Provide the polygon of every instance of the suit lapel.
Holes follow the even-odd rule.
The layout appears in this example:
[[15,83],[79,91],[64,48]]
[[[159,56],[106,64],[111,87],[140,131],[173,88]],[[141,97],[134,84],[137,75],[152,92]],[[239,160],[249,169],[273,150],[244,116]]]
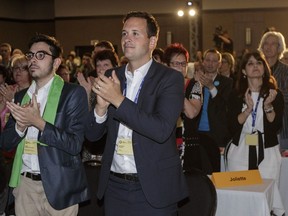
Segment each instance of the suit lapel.
[[149,83],[151,83],[151,81],[155,75],[157,66],[156,62],[153,60],[151,65],[144,79],[144,81],[141,91],[140,90],[138,101],[137,103],[140,107],[143,101],[143,96],[146,92],[147,94],[147,88],[149,88]]

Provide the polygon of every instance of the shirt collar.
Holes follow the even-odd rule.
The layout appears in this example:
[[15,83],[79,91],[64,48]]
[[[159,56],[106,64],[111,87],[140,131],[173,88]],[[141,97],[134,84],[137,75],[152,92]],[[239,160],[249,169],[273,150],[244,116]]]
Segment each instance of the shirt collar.
[[152,61],[152,57],[150,60],[139,68],[134,71],[134,74],[130,71],[128,70],[129,66],[128,68],[129,64],[128,66],[129,62],[126,66],[125,71],[126,78],[131,77],[133,77],[136,72],[138,75],[139,73],[143,76],[141,77],[145,77],[148,72],[148,68],[149,69],[151,65],[153,60]]
[[[48,92],[51,86],[54,79],[54,75],[45,85],[38,90],[38,92],[41,91]],[[32,94],[35,93],[36,89],[36,82],[33,80],[27,92],[30,98],[32,98]]]

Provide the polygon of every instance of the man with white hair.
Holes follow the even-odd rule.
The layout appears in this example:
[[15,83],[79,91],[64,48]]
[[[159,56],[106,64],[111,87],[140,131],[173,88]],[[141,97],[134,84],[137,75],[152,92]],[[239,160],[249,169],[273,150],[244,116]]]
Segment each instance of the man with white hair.
[[274,76],[277,81],[278,87],[281,91],[283,93],[285,104],[283,119],[283,126],[279,136],[279,140],[281,149],[288,149],[288,66],[280,61],[283,55],[283,53],[286,48],[285,39],[283,35],[279,32],[273,31],[268,31],[263,35],[259,45],[258,50],[264,54],[267,61],[270,67],[272,75]]

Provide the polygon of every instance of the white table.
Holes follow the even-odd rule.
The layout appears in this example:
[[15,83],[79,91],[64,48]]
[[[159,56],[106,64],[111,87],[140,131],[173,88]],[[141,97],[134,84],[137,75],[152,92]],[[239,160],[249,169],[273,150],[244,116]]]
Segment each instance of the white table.
[[270,216],[271,209],[279,216],[284,214],[284,210],[282,204],[279,192],[277,186],[273,180],[269,179],[263,179],[263,184],[254,185],[248,186],[242,186],[225,188],[217,189],[217,198],[218,202],[217,207],[216,216],[264,216]]
[[[287,216],[288,214],[288,157],[282,157],[282,161],[281,165],[279,181],[279,190],[284,208]],[[221,155],[221,172],[225,172],[225,168],[224,159],[223,155]]]
[[286,215],[288,215],[288,157],[282,157],[282,161],[280,173],[279,184],[279,189],[283,204],[285,209]]

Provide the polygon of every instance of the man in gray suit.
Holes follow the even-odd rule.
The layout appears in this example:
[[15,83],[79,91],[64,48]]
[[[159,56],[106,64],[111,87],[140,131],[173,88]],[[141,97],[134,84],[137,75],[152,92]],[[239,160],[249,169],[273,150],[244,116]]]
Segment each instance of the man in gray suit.
[[15,96],[14,102],[7,102],[7,106],[11,113],[8,122],[4,131],[1,135],[1,147],[7,149],[12,149],[17,146],[12,173],[9,185],[14,188],[13,193],[15,197],[15,209],[16,215],[23,216],[54,215],[52,216],[76,216],[78,212],[78,203],[82,202],[88,199],[87,183],[84,169],[81,161],[80,154],[84,137],[84,124],[88,110],[88,106],[87,97],[84,88],[74,84],[65,83],[55,72],[61,63],[61,56],[62,50],[58,41],[51,37],[46,35],[39,34],[32,38],[29,44],[29,51],[25,54],[28,61],[29,72],[33,78],[33,82],[29,88],[19,92]]

